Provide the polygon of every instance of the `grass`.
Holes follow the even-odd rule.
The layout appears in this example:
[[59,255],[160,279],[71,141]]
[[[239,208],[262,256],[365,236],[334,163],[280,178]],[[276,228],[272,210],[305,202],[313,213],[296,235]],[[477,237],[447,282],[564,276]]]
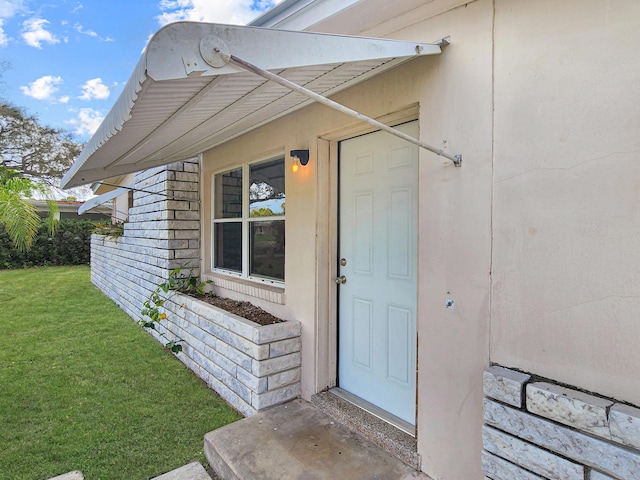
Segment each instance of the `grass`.
[[196,460],[206,465],[203,449],[203,436],[207,432],[239,419],[239,415],[114,304],[91,284],[89,267],[49,267],[24,270],[0,271],[0,325],[2,333],[0,347],[0,479],[43,479],[73,470],[81,470],[87,480],[147,479]]

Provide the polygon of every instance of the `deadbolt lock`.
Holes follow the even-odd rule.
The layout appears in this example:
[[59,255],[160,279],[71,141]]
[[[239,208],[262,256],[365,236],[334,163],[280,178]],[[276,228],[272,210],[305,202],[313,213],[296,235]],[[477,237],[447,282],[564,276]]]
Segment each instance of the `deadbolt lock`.
[[341,258],[340,261],[340,265],[342,266],[346,266],[347,264],[347,260],[345,258]]

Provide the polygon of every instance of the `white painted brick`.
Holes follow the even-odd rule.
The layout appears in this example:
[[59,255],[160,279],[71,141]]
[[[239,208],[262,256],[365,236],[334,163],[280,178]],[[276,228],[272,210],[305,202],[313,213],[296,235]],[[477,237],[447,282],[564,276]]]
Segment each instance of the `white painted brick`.
[[268,383],[268,390],[274,390],[290,384],[299,383],[301,380],[301,368],[297,368],[272,375],[267,377]]
[[186,182],[174,180],[166,181],[166,186],[167,190],[170,190],[174,192],[174,198],[176,193],[181,192],[198,192],[199,188],[198,183],[194,182]]
[[249,404],[241,399],[237,394],[230,389],[222,382],[210,374],[205,374],[201,378],[226,401],[243,415],[246,416],[251,416],[258,412],[257,410]]
[[529,383],[526,388],[526,406],[528,411],[580,430],[585,431],[604,438],[611,439],[607,413],[613,402],[605,399],[545,382]]
[[187,200],[168,200],[167,199],[165,208],[171,210],[176,210],[180,211],[189,210],[190,204],[191,203]]
[[197,190],[193,191],[181,191],[177,190],[173,192],[172,199],[175,200],[190,200],[192,204],[198,201],[199,193]]
[[251,405],[257,410],[261,410],[293,399],[299,397],[301,394],[301,387],[299,383],[297,384],[291,385],[275,390],[259,394],[253,392]]
[[175,259],[198,259],[200,256],[200,250],[198,249],[176,249],[174,252]]
[[628,480],[637,479],[637,472],[640,472],[640,454],[623,447],[617,446],[608,442],[560,425],[550,421],[496,402],[489,399],[484,399],[484,417],[485,423],[568,458],[613,476],[621,480]]
[[301,337],[293,338],[275,342],[269,344],[269,357],[272,358],[300,351],[301,349]]
[[190,172],[176,172],[175,175],[175,180],[183,182],[189,182],[198,183],[199,181],[199,174]]
[[177,239],[198,240],[199,238],[199,230],[177,230],[174,232],[176,240]]
[[287,355],[261,361],[253,360],[251,369],[252,373],[258,377],[262,377],[270,375],[294,368],[301,365],[301,356],[299,352]]
[[196,163],[188,163],[186,161],[183,165],[184,171],[186,172],[199,173],[200,169],[198,164]]
[[507,461],[485,451],[482,451],[482,471],[492,480],[545,480],[544,478],[527,471]]
[[230,330],[228,330],[202,316],[198,316],[194,323],[212,336],[225,343],[256,360],[263,360],[269,358],[269,345],[258,345]]
[[611,434],[613,440],[623,444],[640,450],[640,409],[622,404],[616,403],[611,409],[609,413],[609,418]]
[[226,371],[221,371],[221,376],[217,378],[226,386],[235,393],[243,400],[248,403],[252,401],[252,397],[253,393],[251,389],[235,377],[230,375]]
[[175,217],[173,217],[177,220],[199,220],[200,218],[200,212],[198,211],[186,210],[188,211],[176,211],[175,213]]
[[589,479],[592,480],[616,480],[615,478],[602,473],[594,470],[592,470]]
[[[226,400],[246,416],[256,412],[253,401],[260,409],[300,396],[300,338],[288,339],[291,332],[300,334],[300,325],[283,325],[271,330],[183,295],[174,295],[166,303],[167,319],[150,335],[163,344],[166,340],[158,335],[163,332],[170,338],[177,336],[184,339],[184,350],[177,357]],[[176,266],[183,266],[186,259],[174,258],[176,250],[180,255],[180,248],[173,249],[169,247],[194,247],[199,235],[198,229],[179,231],[183,238],[173,239],[174,230],[164,231],[158,227],[169,225],[166,220],[132,222],[123,237],[114,242],[99,236],[92,236],[92,281],[133,318],[137,319],[144,300],[168,275],[168,271]],[[162,218],[164,214],[156,214],[162,202],[139,207],[140,219]],[[254,363],[264,359],[268,363],[256,369],[263,375],[259,377],[253,373]],[[258,345],[252,341],[253,337],[266,341]],[[283,356],[269,360],[270,353]],[[195,248],[184,248],[183,251],[199,250]],[[189,221],[179,222],[188,226]],[[275,342],[272,347],[268,340]],[[296,350],[292,357],[289,352]]]
[[486,369],[483,375],[483,380],[484,394],[487,396],[519,408],[523,406],[523,398],[524,386],[530,379],[530,375],[525,374],[499,366],[491,366]]
[[549,478],[560,478],[564,480],[584,480],[585,467],[548,452],[530,443],[525,442],[515,437],[485,425],[483,429],[483,447],[489,452],[505,459],[537,474]]
[[268,387],[268,378],[259,378],[241,368],[237,368],[236,378],[251,389],[254,393],[262,393],[267,391]]
[[301,326],[300,322],[294,321],[289,321],[280,323],[264,326],[254,331],[253,341],[258,344],[269,343],[277,341],[300,336],[301,332]]

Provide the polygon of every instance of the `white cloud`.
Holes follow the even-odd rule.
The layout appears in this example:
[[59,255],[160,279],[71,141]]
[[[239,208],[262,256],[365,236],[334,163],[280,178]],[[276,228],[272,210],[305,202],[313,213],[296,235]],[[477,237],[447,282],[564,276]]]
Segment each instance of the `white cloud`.
[[78,98],[85,100],[103,100],[108,98],[110,94],[110,90],[108,86],[103,83],[101,78],[97,78],[86,81],[82,88],[83,94]]
[[104,116],[100,111],[90,108],[81,108],[76,118],[66,122],[75,127],[74,133],[81,137],[93,135],[103,121]]
[[100,36],[97,32],[94,31],[89,29],[85,29],[80,23],[75,23],[73,27],[78,33],[99,39],[101,41],[106,42],[110,42],[114,41],[114,39],[110,37],[104,37]]
[[81,24],[77,23],[74,25],[74,29],[79,33],[93,37],[98,37],[98,35],[95,31],[89,30],[85,30],[84,28]]
[[40,78],[26,86],[21,86],[20,88],[24,95],[40,100],[49,100],[53,94],[58,91],[57,85],[63,83],[62,78],[58,76],[56,77],[49,75]]
[[0,18],[4,19],[13,17],[17,13],[24,10],[24,0],[0,0]]
[[264,11],[283,0],[161,0],[159,5],[162,13],[156,18],[161,25],[183,20],[211,22],[244,25],[258,16]]
[[5,20],[9,19],[21,12],[25,9],[23,0],[0,0],[0,47],[9,45],[10,39],[7,35],[4,29]]
[[22,39],[30,46],[40,49],[42,48],[42,42],[53,44],[59,43],[59,39],[50,32],[45,29],[46,25],[50,23],[46,19],[38,18],[33,18],[23,22]]
[[4,30],[4,19],[0,19],[0,46],[4,46],[8,45],[10,39],[9,38],[6,34]]
[[70,101],[70,97],[68,96],[63,96],[58,99],[58,102],[62,104],[66,104]]

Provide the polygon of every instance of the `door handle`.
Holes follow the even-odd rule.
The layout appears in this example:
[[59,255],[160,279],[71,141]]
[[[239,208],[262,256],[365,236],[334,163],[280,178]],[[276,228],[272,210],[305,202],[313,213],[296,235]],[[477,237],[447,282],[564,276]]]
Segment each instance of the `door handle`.
[[347,280],[346,276],[343,275],[338,277],[335,280],[336,284],[345,284]]

